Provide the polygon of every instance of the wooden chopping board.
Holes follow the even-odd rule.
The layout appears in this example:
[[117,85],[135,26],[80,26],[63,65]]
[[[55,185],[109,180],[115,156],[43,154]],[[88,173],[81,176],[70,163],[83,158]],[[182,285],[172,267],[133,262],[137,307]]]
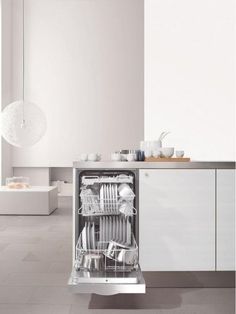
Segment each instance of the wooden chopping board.
[[148,162],[190,162],[190,158],[186,157],[176,158],[178,157],[165,158],[164,156],[163,158],[157,157],[159,158],[152,157],[148,157],[150,158],[145,158],[145,161]]

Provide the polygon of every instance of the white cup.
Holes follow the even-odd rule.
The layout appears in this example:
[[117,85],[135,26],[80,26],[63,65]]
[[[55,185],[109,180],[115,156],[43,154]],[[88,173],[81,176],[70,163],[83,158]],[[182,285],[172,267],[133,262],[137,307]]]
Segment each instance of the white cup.
[[119,195],[124,198],[129,197],[135,196],[134,195],[134,193],[128,184],[124,183],[122,183],[118,188]]
[[152,151],[149,149],[145,149],[144,155],[145,153],[145,158],[148,158],[152,156]]
[[159,150],[162,146],[162,142],[159,140],[155,140],[157,141],[151,141],[150,144],[150,148],[153,152]]
[[100,157],[100,155],[96,153],[92,153],[88,154],[88,160],[91,161],[98,161]]
[[143,151],[145,150],[146,146],[145,145],[145,141],[141,141],[140,144],[140,150]]
[[130,153],[128,154],[127,155],[127,161],[132,162],[130,161],[135,161],[136,155],[137,154]]
[[80,153],[79,160],[82,161],[87,161],[88,159],[88,154],[86,153],[82,153],[81,155]]
[[184,156],[184,150],[176,150],[176,152],[175,153],[177,158],[180,158]]
[[114,161],[121,161],[121,154],[119,153],[112,153],[111,156],[111,160]]
[[121,161],[127,161],[127,154],[121,154]]
[[123,201],[120,206],[119,209],[120,212],[126,216],[132,216],[133,214],[133,208],[131,203],[129,202]]
[[153,154],[152,152],[153,157],[157,158],[160,157],[161,153],[159,149],[153,150]]

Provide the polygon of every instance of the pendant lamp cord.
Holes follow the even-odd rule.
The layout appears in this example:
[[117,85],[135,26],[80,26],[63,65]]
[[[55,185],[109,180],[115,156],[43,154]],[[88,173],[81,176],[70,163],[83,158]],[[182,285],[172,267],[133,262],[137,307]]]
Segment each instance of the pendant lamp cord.
[[25,94],[25,4],[24,0],[22,0],[22,66],[23,86],[22,96],[23,96],[22,114],[22,125],[26,124],[25,123],[25,112],[24,108]]

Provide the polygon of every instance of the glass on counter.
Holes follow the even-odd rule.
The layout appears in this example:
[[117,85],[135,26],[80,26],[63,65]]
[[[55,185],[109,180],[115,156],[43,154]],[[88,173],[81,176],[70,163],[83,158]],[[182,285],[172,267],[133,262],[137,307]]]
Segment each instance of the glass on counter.
[[27,177],[8,177],[10,178],[6,178],[6,186],[10,189],[25,189],[30,187],[29,182],[29,178]]

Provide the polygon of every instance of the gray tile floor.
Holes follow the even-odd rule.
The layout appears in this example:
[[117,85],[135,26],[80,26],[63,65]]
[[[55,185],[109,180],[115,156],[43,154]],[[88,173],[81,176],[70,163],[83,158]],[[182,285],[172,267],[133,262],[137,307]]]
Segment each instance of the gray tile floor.
[[174,314],[234,314],[234,289],[220,288],[148,288],[146,295],[117,295],[108,297],[95,295],[73,295],[68,292],[66,284],[71,270],[71,210],[63,206],[50,216],[33,217],[29,216],[0,216],[0,314],[65,314],[88,313],[101,314],[105,313]]

